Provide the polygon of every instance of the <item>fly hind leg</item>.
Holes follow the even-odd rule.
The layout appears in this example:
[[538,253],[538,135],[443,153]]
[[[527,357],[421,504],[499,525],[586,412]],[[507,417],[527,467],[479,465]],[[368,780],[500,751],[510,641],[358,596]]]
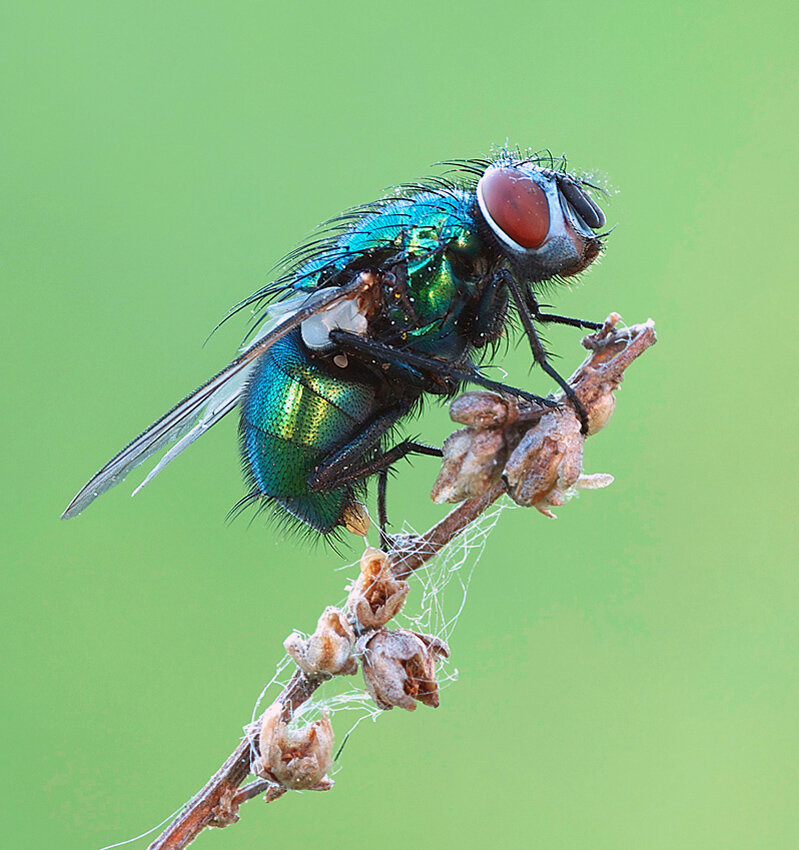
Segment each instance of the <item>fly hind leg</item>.
[[403,457],[413,454],[442,457],[442,450],[412,440],[406,439],[388,450],[375,452],[381,440],[399,418],[407,413],[407,407],[397,406],[386,411],[364,427],[360,434],[343,446],[324,458],[308,478],[308,488],[315,492],[323,492],[331,488],[364,480],[377,473],[380,477],[378,484],[378,517],[381,545],[388,543],[386,508],[386,481],[389,468]]
[[365,460],[379,444],[381,440],[397,421],[408,412],[408,407],[399,405],[384,411],[363,426],[361,431],[344,445],[324,457],[307,480],[309,488],[315,492],[323,492],[339,485],[356,481],[363,477],[362,470]]
[[377,507],[378,513],[378,528],[381,548],[388,549],[391,545],[391,538],[387,531],[388,524],[387,509],[387,489],[388,475],[392,466],[404,457],[416,454],[440,458],[444,455],[441,449],[411,440],[407,438],[393,447],[363,462],[360,468],[354,468],[348,474],[352,481],[365,479],[377,473],[378,478]]

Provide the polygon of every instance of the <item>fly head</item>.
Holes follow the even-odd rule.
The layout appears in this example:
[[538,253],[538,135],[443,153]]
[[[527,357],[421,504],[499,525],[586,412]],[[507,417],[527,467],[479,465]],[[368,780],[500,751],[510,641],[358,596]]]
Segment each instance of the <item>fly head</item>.
[[500,161],[488,167],[478,182],[476,192],[479,212],[489,229],[500,251],[518,275],[533,283],[556,277],[567,277],[580,273],[598,257],[602,243],[595,232],[605,226],[605,216],[580,180],[567,173],[555,171],[526,161]]

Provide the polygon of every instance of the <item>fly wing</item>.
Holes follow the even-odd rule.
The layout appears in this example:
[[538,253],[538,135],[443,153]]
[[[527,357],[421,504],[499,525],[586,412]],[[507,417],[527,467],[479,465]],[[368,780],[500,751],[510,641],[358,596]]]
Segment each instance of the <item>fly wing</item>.
[[185,398],[124,448],[97,472],[72,500],[62,515],[62,519],[68,519],[79,514],[96,498],[118,483],[134,468],[173,442],[178,441],[163,457],[133,494],[148,482],[179,454],[236,406],[259,357],[276,342],[313,315],[343,300],[354,298],[372,285],[373,277],[362,273],[356,280],[346,286],[319,290],[309,295],[301,295],[276,305],[278,316],[261,328],[254,342],[226,367]]

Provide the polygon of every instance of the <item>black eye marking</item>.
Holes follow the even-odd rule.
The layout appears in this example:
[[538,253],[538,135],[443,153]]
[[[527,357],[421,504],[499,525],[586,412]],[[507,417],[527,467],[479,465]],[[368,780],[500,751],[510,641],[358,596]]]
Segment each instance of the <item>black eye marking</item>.
[[587,226],[594,230],[604,227],[606,220],[604,213],[588,194],[584,191],[578,183],[565,175],[558,175],[557,180],[560,191],[569,203],[583,220]]

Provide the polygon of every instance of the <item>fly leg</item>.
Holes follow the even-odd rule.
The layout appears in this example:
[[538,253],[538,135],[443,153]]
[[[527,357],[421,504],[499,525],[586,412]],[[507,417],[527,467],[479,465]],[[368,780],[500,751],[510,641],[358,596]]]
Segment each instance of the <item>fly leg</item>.
[[545,407],[553,408],[558,405],[553,401],[487,378],[473,365],[458,367],[444,361],[421,355],[338,329],[332,329],[329,337],[347,353],[357,357],[365,362],[411,368],[416,370],[422,374],[427,383],[424,389],[429,392],[447,394],[454,391],[460,383],[472,383],[497,392],[519,397]]
[[366,459],[358,437],[332,455],[324,458],[308,480],[309,488],[314,491],[323,491],[335,486],[350,483],[367,478],[374,474],[387,470],[399,460],[410,454],[418,454],[440,458],[444,455],[441,449],[406,439],[389,449]]
[[387,510],[387,492],[388,470],[387,468],[378,471],[378,489],[377,498],[378,520],[380,543],[380,548],[386,550],[389,548],[389,538],[386,530],[388,525]]
[[442,450],[406,438],[392,448],[374,455],[370,453],[399,418],[407,413],[408,408],[399,406],[387,411],[375,419],[355,438],[323,459],[308,479],[309,489],[316,492],[366,479],[377,472],[378,476],[378,522],[381,545],[385,545],[389,540],[386,530],[387,523],[386,496],[388,469],[400,459],[412,453],[442,458]]
[[466,332],[475,347],[480,348],[495,342],[502,337],[506,320],[509,302],[508,293],[500,276],[495,276],[488,284],[476,305],[472,308],[466,320]]
[[529,308],[534,319],[542,323],[547,323],[560,324],[588,330],[598,330],[603,327],[603,323],[579,319],[553,314],[541,312],[540,307],[534,295],[528,292],[526,294],[526,301]]
[[408,406],[399,405],[385,411],[366,425],[357,436],[338,449],[324,457],[307,480],[309,488],[313,491],[320,492],[342,484],[349,483],[363,477],[364,456],[379,445],[380,441],[399,419],[408,412]]
[[397,461],[409,455],[416,454],[440,458],[444,455],[441,449],[406,439],[390,449],[364,462],[360,470],[355,469],[350,472],[358,478],[366,478],[376,473],[378,477],[378,490],[377,499],[379,536],[381,548],[388,548],[391,544],[391,538],[387,532],[388,521],[387,514],[387,483],[389,470]]
[[603,327],[603,323],[596,322],[572,318],[555,314],[543,313],[537,310],[533,312],[533,317],[538,321],[542,323],[549,323],[567,325],[583,329],[592,330],[598,330]]
[[581,422],[581,430],[584,435],[588,433],[588,422],[587,415],[583,406],[571,387],[548,362],[547,355],[535,329],[532,315],[516,281],[510,273],[505,273],[503,277],[507,288],[514,302],[520,317],[531,348],[534,360],[540,365],[544,372],[557,382],[571,402]]
[[444,455],[441,449],[406,439],[400,443],[364,464],[361,474],[364,478],[377,472],[378,478],[378,523],[381,548],[390,547],[391,539],[387,532],[388,523],[386,502],[388,473],[391,467],[400,459],[409,455],[416,454],[440,458]]

